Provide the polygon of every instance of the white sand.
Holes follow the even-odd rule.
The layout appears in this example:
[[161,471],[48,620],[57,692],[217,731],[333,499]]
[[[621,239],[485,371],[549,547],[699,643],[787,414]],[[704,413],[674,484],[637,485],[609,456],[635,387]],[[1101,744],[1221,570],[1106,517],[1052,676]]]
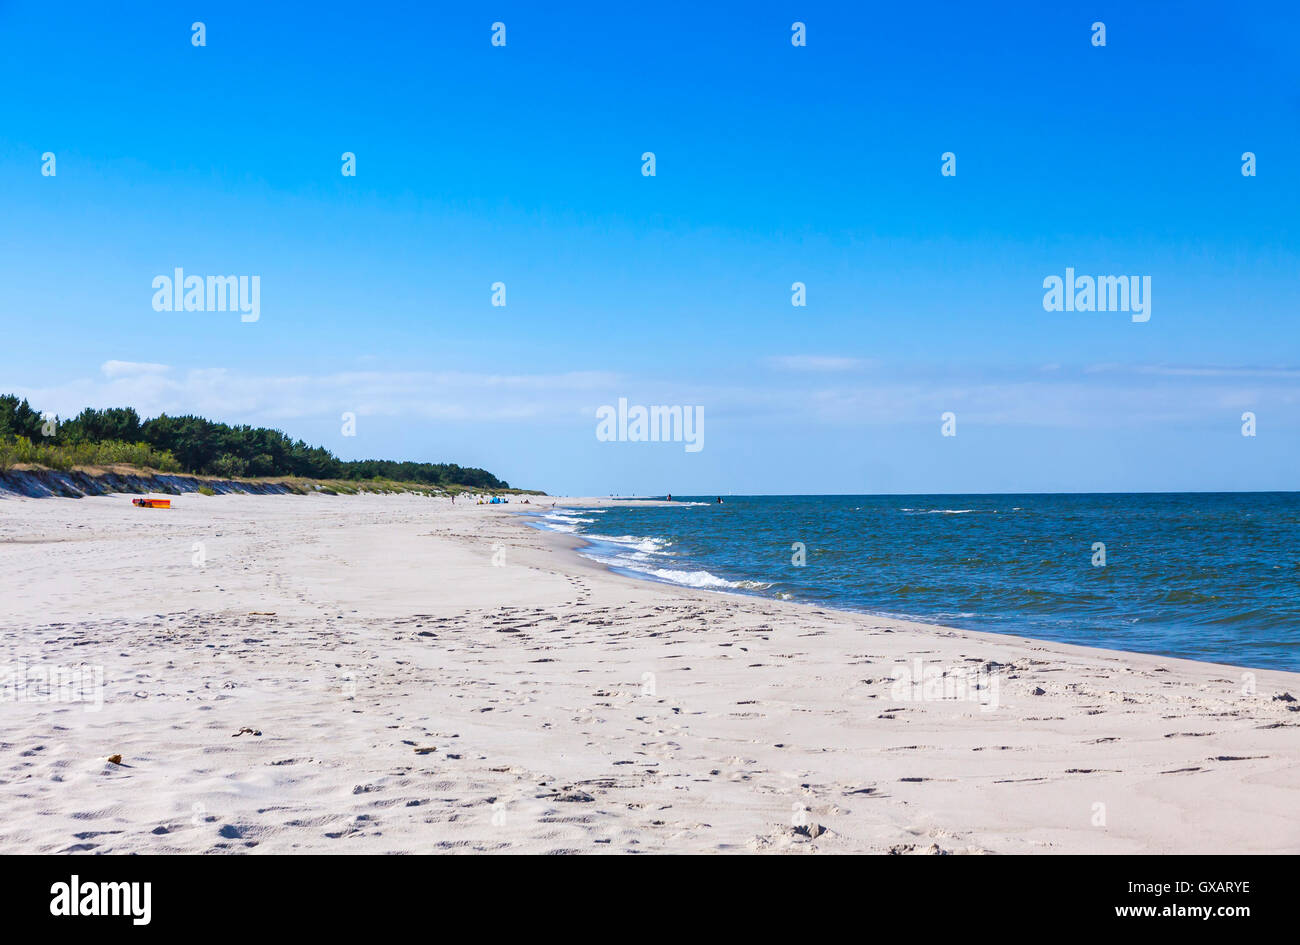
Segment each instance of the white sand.
[[[0,500],[0,667],[103,667],[103,704],[0,702],[0,852],[749,852],[1295,852],[1300,849],[1300,705],[1273,697],[1300,691],[1298,674],[1256,671],[1253,694],[1237,668],[964,632],[623,579],[571,553],[572,541],[525,527],[509,510],[409,496],[180,496],[170,512],[135,509],[127,497]],[[917,657],[948,669],[997,663],[998,707],[984,712],[975,701],[899,699],[890,671]],[[194,542],[205,543],[206,564],[193,566]]]

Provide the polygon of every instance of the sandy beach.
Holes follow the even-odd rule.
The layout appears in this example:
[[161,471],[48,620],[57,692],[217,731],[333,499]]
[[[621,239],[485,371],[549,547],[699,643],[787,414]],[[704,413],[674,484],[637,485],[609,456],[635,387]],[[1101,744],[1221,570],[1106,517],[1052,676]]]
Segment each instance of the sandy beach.
[[[528,527],[517,504],[497,508],[415,496],[185,496],[168,511],[135,509],[129,496],[0,500],[1,668],[10,668],[0,710],[0,853],[854,852],[923,854],[1300,852],[1300,675],[1045,643],[652,583],[614,574],[574,553],[577,540]],[[970,668],[986,686],[965,698],[900,689],[896,669],[921,665],[956,677]],[[49,702],[41,696],[40,679],[79,668],[103,689]]]

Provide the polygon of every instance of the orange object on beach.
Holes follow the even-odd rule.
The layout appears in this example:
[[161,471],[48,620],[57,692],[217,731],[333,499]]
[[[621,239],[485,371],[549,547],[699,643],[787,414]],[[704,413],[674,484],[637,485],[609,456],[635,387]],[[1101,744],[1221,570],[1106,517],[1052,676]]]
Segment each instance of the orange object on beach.
[[171,499],[151,498],[136,498],[132,500],[134,505],[141,507],[171,509]]

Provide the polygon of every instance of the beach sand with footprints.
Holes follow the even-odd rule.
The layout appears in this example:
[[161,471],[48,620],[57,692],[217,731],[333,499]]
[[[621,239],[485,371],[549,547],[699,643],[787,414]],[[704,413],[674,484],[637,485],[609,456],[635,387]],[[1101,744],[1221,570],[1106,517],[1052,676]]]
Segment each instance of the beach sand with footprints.
[[[413,496],[178,496],[170,510],[141,509],[120,495],[79,499],[0,499],[0,672],[0,851],[121,853],[470,852],[1076,853],[1296,852],[1300,847],[1300,676],[939,628],[770,600],[682,588],[617,576],[572,552],[577,540],[527,527],[517,504],[491,507]],[[927,697],[897,685],[896,669],[916,662],[956,674],[968,667],[983,675],[983,699]],[[43,701],[41,679],[78,669],[103,687],[90,701]]]

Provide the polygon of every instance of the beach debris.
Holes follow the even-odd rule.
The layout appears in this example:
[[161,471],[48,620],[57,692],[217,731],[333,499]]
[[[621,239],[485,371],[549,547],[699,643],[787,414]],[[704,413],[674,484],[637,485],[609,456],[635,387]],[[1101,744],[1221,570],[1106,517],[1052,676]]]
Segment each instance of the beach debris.
[[417,754],[423,755],[435,752],[439,749],[435,746],[429,747],[415,747],[413,751]]
[[1041,696],[1046,694],[1046,691],[1040,687],[1036,687],[1031,690],[1030,694],[1036,696]]
[[558,802],[585,803],[595,802],[595,797],[584,791],[572,786],[568,786],[560,789],[551,795],[552,799]]
[[927,847],[922,848],[917,844],[897,844],[893,846],[887,851],[889,855],[949,855],[949,851],[942,849],[936,843],[932,843]]
[[171,509],[171,499],[147,498],[136,498],[132,500],[133,504],[138,507],[148,508]]
[[238,737],[244,734],[250,734],[254,736],[261,736],[262,734],[261,730],[256,730],[250,727],[240,727],[238,732],[234,733],[231,737]]
[[792,833],[797,836],[807,837],[809,839],[816,839],[824,834],[829,833],[829,829],[815,822],[794,826],[792,829]]
[[272,616],[276,615],[276,612],[266,612],[252,611],[247,613],[248,615],[261,616]]
[[122,765],[122,754],[113,754],[108,757],[107,760],[110,763],[116,765]]
[[1297,701],[1295,697],[1287,691],[1281,694],[1273,696],[1273,701],[1292,702]]

